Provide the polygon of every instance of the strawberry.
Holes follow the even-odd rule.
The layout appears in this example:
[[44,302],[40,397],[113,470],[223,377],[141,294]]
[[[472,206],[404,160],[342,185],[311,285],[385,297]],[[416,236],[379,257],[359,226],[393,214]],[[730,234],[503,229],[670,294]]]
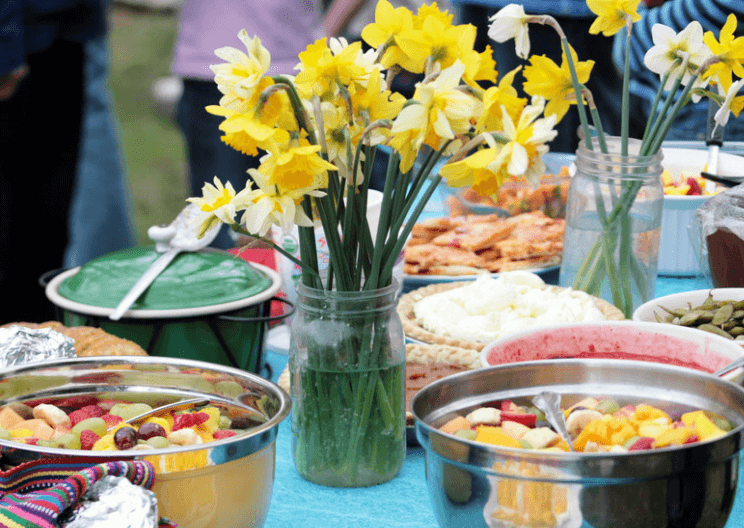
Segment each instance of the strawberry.
[[630,451],[651,449],[654,442],[654,438],[648,437],[641,437],[632,444],[628,449]]
[[699,183],[696,179],[692,177],[688,177],[686,182],[690,187],[686,194],[689,195],[702,195],[703,191]]
[[519,412],[509,411],[501,411],[501,421],[512,421],[520,423],[530,428],[534,428],[537,418],[535,414]]
[[23,440],[25,444],[30,445],[37,445],[39,439],[36,437],[27,437]]
[[92,450],[93,446],[101,437],[94,432],[86,429],[87,430],[82,431],[80,436],[81,444],[81,449],[86,450]]
[[218,430],[213,433],[212,433],[214,440],[217,440],[234,436],[236,435],[236,432],[231,430]]
[[107,413],[101,416],[101,417],[105,422],[107,426],[107,428],[109,428],[124,420],[119,416],[114,415]]
[[88,405],[70,413],[69,417],[73,426],[82,421],[83,420],[94,417],[102,417],[105,413],[101,408],[96,405]]
[[174,416],[174,424],[171,431],[174,432],[180,429],[192,427],[205,422],[210,419],[208,414],[199,412],[200,413],[185,413]]
[[504,400],[501,402],[500,409],[501,411],[512,412],[519,412],[521,411],[520,407],[516,404],[509,400]]

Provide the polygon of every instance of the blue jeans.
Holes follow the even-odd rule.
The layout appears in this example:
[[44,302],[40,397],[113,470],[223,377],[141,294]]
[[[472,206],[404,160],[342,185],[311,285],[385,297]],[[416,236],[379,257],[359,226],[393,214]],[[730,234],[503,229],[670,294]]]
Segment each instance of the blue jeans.
[[120,154],[118,121],[112,106],[107,79],[109,67],[109,56],[107,38],[103,35],[85,44],[85,100],[82,135],[78,165],[69,217],[69,237],[64,256],[64,267],[72,267],[81,265],[101,255],[134,246],[136,242],[132,216],[133,209],[129,184]]
[[[176,118],[184,136],[188,154],[190,179],[189,188],[190,196],[202,196],[202,188],[205,183],[212,183],[216,175],[224,185],[228,180],[237,192],[242,190],[249,179],[247,172],[248,168],[257,168],[260,163],[257,157],[248,156],[223,143],[220,138],[222,133],[218,128],[224,117],[209,114],[205,109],[206,106],[219,104],[221,94],[213,81],[184,79],[184,91],[177,107]],[[235,244],[229,235],[229,228],[223,226],[221,231],[211,246],[223,249],[234,248]]]

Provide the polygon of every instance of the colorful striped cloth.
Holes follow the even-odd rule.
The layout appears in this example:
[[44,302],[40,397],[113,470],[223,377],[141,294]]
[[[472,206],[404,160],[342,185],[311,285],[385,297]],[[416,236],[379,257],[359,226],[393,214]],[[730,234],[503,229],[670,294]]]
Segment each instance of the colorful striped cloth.
[[[143,461],[117,461],[91,465],[91,461],[74,462],[53,459],[29,462],[5,472],[0,472],[0,528],[56,528],[55,521],[60,513],[80,499],[87,489],[95,482],[107,475],[124,477],[134,484],[150,490],[154,479],[154,469],[150,463]],[[164,518],[159,521],[162,528],[177,526]]]

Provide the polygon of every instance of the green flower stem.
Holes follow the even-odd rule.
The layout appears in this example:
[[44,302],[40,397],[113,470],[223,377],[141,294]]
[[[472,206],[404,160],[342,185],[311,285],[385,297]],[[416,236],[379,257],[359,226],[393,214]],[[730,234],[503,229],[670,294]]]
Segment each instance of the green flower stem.
[[632,234],[631,227],[631,219],[628,215],[624,215],[621,222],[619,256],[621,285],[623,302],[620,308],[629,320],[632,316],[633,307],[631,279],[630,273],[632,248],[631,239]]
[[286,77],[280,75],[272,77],[275,83],[288,86],[286,90],[292,107],[294,116],[298,123],[298,126],[303,129],[308,133],[308,140],[311,144],[315,145],[319,144],[317,138],[315,131],[311,125],[305,109],[294,84],[291,80]]
[[657,134],[652,134],[650,138],[651,142],[647,152],[645,155],[654,154],[660,149],[662,143],[681,108],[686,104],[688,96],[692,88],[694,83],[699,75],[699,72],[695,72],[690,79],[672,108],[668,115],[667,114],[661,124]]
[[630,53],[632,29],[633,22],[631,17],[627,14],[627,26],[625,46],[624,68],[622,94],[621,117],[621,153],[624,157],[628,155],[629,121],[629,94],[630,72]]
[[[314,228],[310,227],[298,226],[301,259],[306,265],[302,266],[301,271],[301,277],[304,284],[310,287],[317,288],[322,288],[322,282],[319,274],[317,260],[317,254]],[[304,197],[301,205],[306,215],[312,219],[312,212],[311,197]]]
[[561,40],[562,46],[568,62],[572,80],[573,87],[577,100],[577,107],[587,149],[593,150],[593,147],[591,139],[591,134],[588,123],[586,112],[584,105],[575,65],[572,58],[570,45],[566,37],[562,36]]
[[[664,92],[664,87],[668,81],[671,72],[670,68],[664,75],[658,89],[653,102],[651,111],[649,115],[650,116],[646,123],[642,140],[642,144],[646,143],[651,131],[652,126],[655,120],[654,116],[657,116],[658,105]],[[672,69],[677,66],[682,61],[679,58],[673,65]],[[664,115],[664,111],[659,115]]]
[[424,193],[414,209],[409,220],[405,224],[400,231],[400,233],[389,251],[386,249],[386,260],[381,272],[381,276],[389,281],[392,277],[392,271],[396,261],[402,250],[411,231],[413,226],[442,179],[441,175],[437,175],[432,178],[431,183]]
[[597,138],[602,152],[607,153],[608,151],[604,132],[601,120],[594,102],[593,96],[588,89],[582,88],[582,91],[587,99],[593,124],[597,134]]
[[338,282],[338,289],[346,291],[351,291],[353,283],[348,265],[344,258],[341,240],[338,231],[338,225],[328,207],[326,203],[327,196],[319,199],[316,197],[315,201],[324,230],[327,242],[330,260],[334,268]]
[[389,227],[392,197],[397,170],[398,162],[398,154],[393,151],[389,155],[385,184],[383,190],[383,194],[379,225],[376,237],[370,275],[365,282],[365,290],[372,290],[377,289],[379,284],[386,284],[381,281],[380,272],[383,255],[382,247],[383,248]]

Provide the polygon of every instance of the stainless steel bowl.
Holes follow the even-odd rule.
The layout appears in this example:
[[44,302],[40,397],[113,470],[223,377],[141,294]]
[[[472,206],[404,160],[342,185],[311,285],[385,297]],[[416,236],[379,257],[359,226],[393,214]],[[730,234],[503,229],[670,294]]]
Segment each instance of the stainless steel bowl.
[[15,466],[26,461],[49,457],[77,458],[94,456],[98,462],[139,459],[151,462],[156,470],[154,490],[158,498],[159,514],[176,521],[181,528],[235,528],[262,527],[265,521],[273,487],[275,463],[275,441],[279,424],[288,416],[291,405],[288,395],[275,384],[254,374],[205,362],[154,357],[98,357],[61,360],[0,370],[0,406],[19,401],[54,400],[78,396],[93,396],[100,399],[123,399],[127,401],[147,403],[154,406],[193,397],[204,397],[219,405],[252,415],[256,425],[245,434],[203,444],[142,451],[91,451],[48,448],[0,440],[0,452],[3,466]]
[[[427,485],[440,527],[478,527],[651,528],[676,526],[713,528],[725,525],[733,503],[738,480],[738,464],[744,426],[744,390],[738,385],[691,369],[637,361],[593,359],[563,359],[510,364],[453,375],[427,386],[414,397],[412,404],[418,440],[425,450]],[[564,405],[570,405],[585,396],[608,396],[624,403],[652,403],[672,411],[693,408],[716,412],[735,424],[734,430],[714,440],[682,446],[621,454],[575,453],[549,453],[486,445],[443,434],[437,428],[450,419],[490,402],[503,400],[526,401],[545,389],[562,394]]]

